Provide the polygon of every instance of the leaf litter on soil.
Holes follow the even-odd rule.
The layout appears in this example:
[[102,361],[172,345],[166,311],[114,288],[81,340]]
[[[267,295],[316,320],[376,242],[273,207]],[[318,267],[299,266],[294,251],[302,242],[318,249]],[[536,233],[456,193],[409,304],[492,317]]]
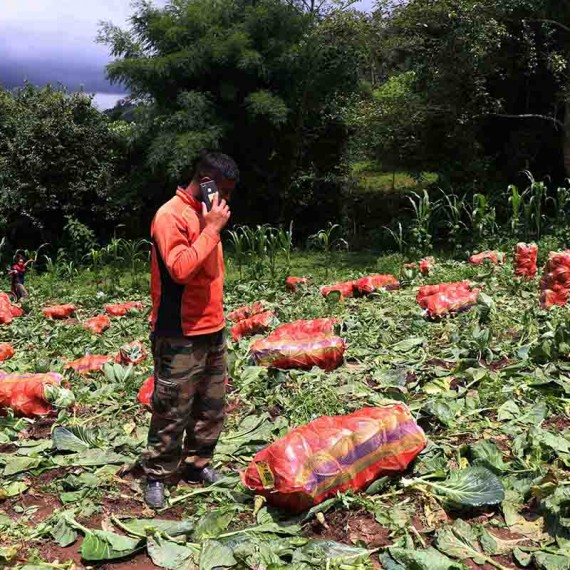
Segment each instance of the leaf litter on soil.
[[[73,562],[78,569],[100,562],[100,568],[152,568],[152,559],[163,567],[209,568],[215,560],[236,568],[386,568],[513,568],[518,565],[543,569],[570,567],[567,495],[570,465],[570,337],[568,308],[539,309],[537,282],[516,284],[509,263],[478,275],[464,263],[439,262],[431,278],[419,276],[402,290],[334,303],[321,297],[317,278],[297,296],[287,293],[280,282],[228,282],[227,305],[229,309],[263,298],[275,305],[280,322],[334,316],[345,322],[346,365],[335,371],[276,371],[255,367],[247,359],[248,340],[230,344],[231,411],[214,460],[227,479],[212,488],[182,485],[169,491],[171,507],[157,515],[144,505],[135,463],[145,444],[149,413],[136,403],[136,393],[152,369],[148,360],[128,369],[117,364],[84,377],[66,372],[78,406],[51,418],[28,421],[6,416],[0,418],[0,533],[3,537],[0,564],[16,567],[31,564]],[[430,444],[403,476],[378,481],[365,493],[345,493],[327,501],[300,519],[256,504],[233,472],[245,468],[257,451],[289,430],[324,415],[344,414],[365,407],[396,401],[406,401],[426,432]],[[88,286],[62,283],[57,291],[41,277],[35,277],[29,314],[0,329],[0,339],[21,348],[13,359],[2,364],[5,372],[63,371],[64,362],[92,354],[116,354],[124,344],[139,340],[148,350],[146,312],[129,314],[97,337],[77,325],[44,320],[40,310],[50,299],[74,303],[82,320],[100,313],[105,303],[124,301],[132,292],[95,298]],[[461,279],[469,278],[489,297],[470,311],[437,321],[426,321],[414,299],[418,286]],[[211,525],[206,533],[171,536],[164,527],[144,526],[155,517],[198,527],[207,518]],[[357,278],[340,271],[339,278]]]

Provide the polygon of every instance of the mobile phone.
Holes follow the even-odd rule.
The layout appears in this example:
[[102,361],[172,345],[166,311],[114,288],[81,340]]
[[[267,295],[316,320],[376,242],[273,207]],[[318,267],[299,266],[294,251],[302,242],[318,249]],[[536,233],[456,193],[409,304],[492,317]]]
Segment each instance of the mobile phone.
[[202,200],[206,205],[208,211],[212,210],[214,196],[219,192],[215,182],[211,180],[201,183],[200,184],[200,188]]

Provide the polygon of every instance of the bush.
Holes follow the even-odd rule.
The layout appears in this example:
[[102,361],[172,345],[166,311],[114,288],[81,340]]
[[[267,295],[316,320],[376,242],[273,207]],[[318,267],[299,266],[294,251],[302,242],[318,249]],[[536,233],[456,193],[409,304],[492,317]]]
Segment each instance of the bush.
[[104,232],[122,212],[124,203],[122,193],[126,169],[126,139],[120,130],[113,129],[111,121],[93,106],[91,98],[84,94],[70,94],[63,90],[50,87],[38,88],[29,85],[14,92],[0,91],[0,234],[7,235],[10,242],[19,246],[28,246],[41,241],[58,242],[67,217],[91,225],[98,234]]

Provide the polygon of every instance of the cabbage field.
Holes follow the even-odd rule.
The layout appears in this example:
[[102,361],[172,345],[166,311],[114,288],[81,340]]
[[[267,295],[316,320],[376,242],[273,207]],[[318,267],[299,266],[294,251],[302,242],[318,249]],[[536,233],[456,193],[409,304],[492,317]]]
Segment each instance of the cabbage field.
[[[347,254],[328,254],[323,267],[292,256],[290,274],[311,278],[294,293],[285,288],[285,275],[256,279],[233,270],[226,288],[227,311],[261,299],[281,323],[323,317],[337,317],[347,346],[343,364],[331,372],[269,369],[253,365],[249,352],[252,337],[229,342],[230,362],[226,426],[213,462],[225,477],[212,487],[182,483],[170,489],[167,508],[157,513],[145,506],[138,457],[145,445],[150,412],[136,400],[138,391],[152,371],[148,325],[150,304],[145,275],[134,278],[115,269],[73,272],[66,278],[32,274],[24,315],[0,327],[0,342],[10,343],[16,354],[0,364],[1,373],[61,373],[70,385],[52,398],[53,415],[26,419],[6,410],[0,421],[0,567],[34,569],[201,569],[304,570],[315,569],[456,570],[470,568],[570,570],[570,314],[567,307],[540,308],[539,277],[527,281],[514,276],[511,250],[502,264],[471,265],[467,261],[435,260],[427,276],[404,264],[400,255],[356,262]],[[324,416],[346,414],[367,407],[383,406],[395,401],[406,403],[429,440],[426,448],[403,474],[381,477],[361,492],[345,491],[299,514],[276,509],[244,486],[239,477],[257,452],[292,429]],[[466,280],[481,293],[469,309],[444,318],[429,318],[416,301],[419,286]],[[394,274],[400,281],[400,289],[375,291],[353,298],[321,294],[319,287],[374,273]],[[124,316],[110,316],[110,326],[99,334],[83,325],[103,313],[105,304],[142,301]],[[47,319],[41,309],[63,303],[76,305],[74,315],[62,320]],[[87,355],[103,356],[98,371],[88,372],[65,365]],[[539,259],[543,263],[548,252],[540,250]]]

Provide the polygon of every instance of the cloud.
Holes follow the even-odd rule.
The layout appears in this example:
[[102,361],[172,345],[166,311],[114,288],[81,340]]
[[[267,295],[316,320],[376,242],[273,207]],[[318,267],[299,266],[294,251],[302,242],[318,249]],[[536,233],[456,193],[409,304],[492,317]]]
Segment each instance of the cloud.
[[[72,90],[84,89],[88,93],[115,94],[124,94],[125,90],[121,85],[110,85],[105,76],[105,66],[111,60],[107,46],[95,43],[100,21],[110,21],[124,27],[133,11],[131,0],[0,0],[0,85],[10,88],[22,85],[26,80],[37,85],[61,83]],[[356,6],[360,9],[371,9],[374,0],[360,0]],[[168,0],[153,0],[155,5],[166,5]]]
[[78,90],[83,89],[88,92],[115,93],[123,93],[124,89],[119,85],[112,85],[105,79],[104,67],[105,63],[99,65],[88,58],[77,59],[71,60],[39,60],[27,62],[16,62],[4,61],[0,62],[0,82],[6,87],[10,88],[22,85],[25,80],[37,85],[43,85],[47,83],[57,84],[61,83],[71,90]]
[[[131,0],[0,0],[1,5],[0,28],[0,83],[7,87],[22,85],[25,80],[40,85],[47,83],[62,83],[74,91],[83,86],[87,92],[114,93],[123,93],[124,89],[120,86],[109,84],[105,77],[105,66],[111,59],[106,46],[95,43],[100,21],[108,20],[122,26],[126,24],[132,12]],[[155,4],[164,5],[167,0],[154,0]]]
[[122,95],[102,93],[95,93],[93,101],[94,105],[101,110],[109,109],[114,107],[123,97]]

